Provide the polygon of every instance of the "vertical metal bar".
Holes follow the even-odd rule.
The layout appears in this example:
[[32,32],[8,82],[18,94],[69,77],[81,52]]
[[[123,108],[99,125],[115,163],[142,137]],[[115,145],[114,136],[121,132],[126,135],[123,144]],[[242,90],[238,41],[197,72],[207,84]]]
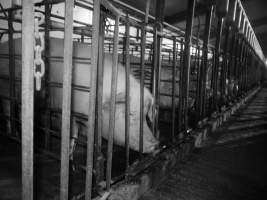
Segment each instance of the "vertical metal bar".
[[250,54],[249,45],[247,42],[246,49],[245,62],[244,77],[244,89],[246,93],[247,91],[247,87],[248,81],[247,76],[248,78],[248,70],[249,60]]
[[[234,76],[236,83],[238,80],[239,76],[238,71],[240,55],[241,47],[242,46],[241,43],[241,38],[238,32],[237,35],[236,44],[235,51],[235,55],[234,70]],[[235,96],[237,95],[235,92]]]
[[180,57],[180,62],[179,79],[179,103],[178,120],[178,128],[179,134],[182,130],[183,120],[183,111],[182,107],[183,105],[182,106],[183,100],[182,102],[183,94],[182,92],[183,88],[182,82],[183,76],[183,71],[184,67],[183,66],[184,50],[184,42],[185,41],[181,40],[181,44]]
[[[201,96],[200,93],[201,76],[201,66],[200,51],[200,47],[198,43],[197,46],[197,61],[196,65],[197,73],[197,80],[196,93],[196,110],[198,113],[199,109],[199,99],[197,99],[197,98]],[[200,118],[196,119],[199,120],[199,119]],[[197,117],[199,117],[198,115]]]
[[235,44],[234,51],[233,56],[234,54],[233,63],[233,74],[235,81],[237,81],[238,71],[239,54],[240,46],[240,38],[238,32],[240,26],[242,13],[241,14],[241,9],[238,5],[237,7],[235,23],[236,27],[236,31],[235,35],[236,34],[235,38],[236,40],[234,46]]
[[15,112],[15,70],[15,61],[14,50],[13,31],[13,15],[12,11],[9,11],[8,14],[8,29],[9,29],[8,33],[8,37],[9,55],[9,77],[10,103],[10,117],[11,135],[18,137],[16,134]]
[[244,63],[246,51],[246,43],[245,39],[246,35],[247,24],[245,20],[245,16],[243,16],[242,32],[243,34],[241,42],[242,47],[241,45],[241,48],[239,64],[239,83],[240,87],[239,94],[242,94],[244,88],[243,87],[243,75],[245,74],[243,74],[245,66],[243,65],[246,63]]
[[212,5],[207,11],[206,13],[205,24],[205,30],[204,34],[203,43],[202,57],[203,57],[200,68],[200,82],[198,83],[199,87],[198,90],[201,92],[197,93],[200,95],[197,98],[197,106],[198,120],[200,120],[205,116],[205,112],[206,86],[206,78],[208,62],[208,48],[210,33],[212,19],[213,7]]
[[145,49],[146,37],[145,28],[145,24],[142,24],[141,31],[141,67],[140,88],[140,126],[139,143],[139,151],[141,155],[143,151],[143,130],[144,112],[144,87],[145,69]]
[[233,65],[235,59],[235,55],[233,54],[235,54],[236,38],[236,32],[235,34],[234,29],[230,29],[232,30],[231,32],[231,36],[232,34],[231,39],[229,53],[229,59],[228,70],[229,68],[227,76],[229,80],[231,80],[233,76],[234,72]]
[[103,82],[104,62],[104,57],[105,59],[104,50],[104,44],[105,34],[104,36],[105,23],[104,16],[100,16],[99,38],[98,62],[97,79],[97,103],[96,101],[97,107],[97,128],[96,135],[97,140],[96,147],[96,154],[94,155],[97,155],[95,159],[96,166],[95,168],[97,173],[96,174],[96,183],[99,183],[104,176],[104,168],[101,150],[102,146],[102,121],[103,119],[102,114],[103,104],[102,106],[103,92]]
[[33,79],[33,62],[34,56],[33,52],[34,48],[34,7],[33,0],[23,0],[22,3],[22,200],[33,200],[33,137],[33,104],[34,92],[33,88],[34,84]]
[[188,128],[188,100],[189,94],[190,74],[190,58],[191,58],[190,54],[192,35],[193,24],[195,5],[195,0],[189,0],[188,3],[188,12],[186,24],[185,43],[184,63],[184,76],[183,83],[184,93],[183,97],[184,119],[184,128],[186,132]]
[[153,117],[152,128],[152,132],[154,136],[157,136],[158,124],[158,119],[159,103],[157,98],[158,94],[157,87],[158,89],[157,82],[158,79],[157,75],[158,69],[157,71],[157,66],[158,60],[157,62],[158,56],[157,58],[158,52],[158,42],[157,35],[157,31],[154,27],[153,44],[153,64],[152,75],[151,77],[152,79],[151,83],[152,93],[155,99],[155,106],[154,104],[152,115],[153,113],[152,119]]
[[146,40],[146,25],[148,21],[149,10],[150,4],[150,0],[147,0],[146,4],[146,8],[145,23],[142,24],[141,31],[141,68],[140,87],[140,125],[139,144],[139,151],[142,156],[143,150],[143,139],[144,123],[143,125],[144,119],[144,88],[145,70],[145,58]]
[[145,23],[147,26],[149,13],[150,7],[150,1],[152,0],[146,0],[146,6],[145,19]]
[[[45,131],[45,149],[49,150],[50,148],[50,133],[48,129],[50,129],[50,108],[49,110],[50,104],[50,96],[49,80],[50,62],[49,63],[50,51],[50,42],[49,37],[50,21],[51,9],[49,4],[47,2],[45,5],[45,25],[46,23],[45,30],[45,50],[44,48],[45,59],[44,57],[46,69],[45,74],[45,97],[47,109],[46,110],[45,117],[46,115],[45,122],[45,127],[47,128]],[[47,1],[49,0],[45,0]]]
[[130,57],[129,53],[130,43],[130,24],[128,16],[127,15],[126,24],[126,36],[125,34],[126,39],[125,46],[125,58],[126,76],[126,92],[125,111],[125,139],[126,157],[126,171],[129,166],[129,144],[130,126]]
[[120,17],[116,16],[115,26],[114,35],[114,45],[113,52],[112,71],[111,91],[110,109],[109,118],[109,129],[108,146],[107,155],[108,153],[107,160],[106,178],[106,182],[107,186],[106,185],[107,190],[110,190],[111,179],[112,165],[113,142],[115,128],[115,124],[116,100],[117,82],[118,70],[118,55],[119,29],[119,21]]
[[70,0],[65,2],[65,11],[64,34],[64,73],[63,77],[62,112],[62,116],[61,139],[61,158],[60,181],[60,200],[64,200],[68,199],[69,173],[69,160],[70,138],[70,132],[71,110],[71,94],[72,72],[72,63],[73,43],[72,39],[73,31],[73,14],[74,0]]
[[[153,120],[154,118],[153,127],[153,134],[157,137],[155,138],[159,138],[158,123],[159,105],[159,101],[160,95],[159,97],[160,84],[161,64],[161,47],[162,39],[159,35],[160,31],[161,33],[163,29],[164,14],[165,0],[157,0],[156,3],[156,21],[154,27],[154,32],[153,41],[154,45],[153,54],[153,72],[152,79],[153,77],[152,86],[152,92],[155,98],[155,102],[153,112]],[[155,109],[157,112],[156,116],[155,114]]]
[[97,75],[98,59],[98,54],[99,46],[98,48],[99,42],[98,44],[99,39],[100,7],[100,1],[98,0],[94,0],[93,13],[93,21],[92,26],[93,24],[92,38],[91,59],[90,81],[90,88],[89,103],[88,120],[87,125],[88,129],[87,136],[87,148],[86,169],[86,173],[85,194],[85,200],[91,200],[92,181],[93,165],[94,142],[95,122],[95,116],[96,94],[96,79]]
[[173,61],[172,65],[173,63],[172,70],[172,135],[171,133],[172,137],[172,142],[174,142],[175,138],[175,107],[176,93],[175,95],[176,89],[176,67],[177,69],[176,62],[176,39],[174,36],[173,41]]
[[224,42],[223,51],[224,52],[223,59],[222,70],[221,87],[222,97],[225,97],[226,93],[225,94],[226,88],[226,80],[227,76],[226,78],[228,71],[228,55],[229,57],[228,51],[229,41],[229,37],[230,27],[228,23],[226,22],[225,38]]
[[217,111],[217,100],[218,82],[219,65],[220,49],[221,39],[223,23],[223,19],[221,16],[218,21],[217,32],[216,36],[215,53],[215,63],[212,75],[212,84],[211,86],[213,94],[212,95],[212,109],[213,111]]
[[247,57],[248,56],[247,51],[247,45],[245,40],[244,42],[244,46],[243,57],[241,69],[241,91],[244,92],[245,92],[245,76]]

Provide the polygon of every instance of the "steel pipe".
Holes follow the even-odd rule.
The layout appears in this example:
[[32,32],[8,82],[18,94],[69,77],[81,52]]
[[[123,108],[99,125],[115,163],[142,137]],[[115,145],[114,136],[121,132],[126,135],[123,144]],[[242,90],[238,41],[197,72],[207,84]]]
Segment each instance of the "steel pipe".
[[70,141],[71,107],[71,94],[72,72],[72,64],[73,42],[72,38],[73,32],[73,12],[74,0],[70,0],[65,2],[65,17],[64,40],[64,72],[63,77],[62,112],[61,143],[61,157],[60,180],[60,200],[64,200],[68,199],[69,191],[68,192],[69,186],[69,159]]
[[182,81],[184,90],[183,91],[183,95],[182,102],[183,100],[183,105],[182,109],[184,109],[184,130],[187,131],[188,127],[188,100],[189,94],[190,74],[190,62],[191,58],[190,53],[192,37],[193,23],[194,16],[195,2],[197,1],[193,0],[189,0],[188,3],[188,12],[186,24],[185,42],[184,65],[184,74],[183,72],[184,77]]
[[130,24],[129,20],[126,21],[125,38],[125,56],[126,80],[125,85],[126,83],[126,92],[125,111],[125,150],[126,156],[126,170],[128,169],[129,165],[129,143],[130,127],[130,57],[129,53],[130,41]]
[[22,3],[22,108],[21,106],[22,112],[22,200],[33,200],[33,160],[34,156],[33,147],[34,143],[33,138],[33,123],[34,117],[33,113],[34,101],[34,86],[33,77],[34,41],[34,7],[33,0],[24,0]]
[[217,95],[218,89],[218,82],[220,59],[220,54],[221,50],[220,49],[222,32],[223,24],[223,19],[221,16],[218,20],[217,31],[216,36],[215,53],[215,63],[214,67],[212,71],[212,80],[211,84],[212,92],[212,107],[213,111],[217,111],[217,103],[218,99]]
[[119,22],[120,16],[116,16],[115,24],[114,37],[114,47],[113,51],[112,68],[111,92],[110,108],[109,119],[109,130],[108,143],[107,158],[106,179],[106,187],[108,191],[110,190],[111,180],[112,164],[113,146],[113,142],[115,127],[115,123],[116,103],[116,94],[117,88],[118,68],[118,55],[119,29]]
[[85,200],[91,200],[92,192],[92,184],[93,168],[93,164],[94,142],[95,122],[95,118],[96,110],[95,112],[96,100],[96,79],[97,75],[98,59],[98,52],[99,48],[98,43],[99,39],[100,15],[100,4],[99,0],[94,0],[93,17],[93,28],[92,37],[91,60],[91,68],[89,76],[90,76],[90,86],[91,88],[89,96],[89,105],[87,127],[88,127],[87,134],[87,146],[86,167],[86,171],[85,194]]

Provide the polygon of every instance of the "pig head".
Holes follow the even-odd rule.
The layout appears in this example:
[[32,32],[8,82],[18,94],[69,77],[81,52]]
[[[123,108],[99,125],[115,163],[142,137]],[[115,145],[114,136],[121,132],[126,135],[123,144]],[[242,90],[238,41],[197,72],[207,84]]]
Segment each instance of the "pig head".
[[[129,132],[129,142],[130,148],[134,150],[139,151],[140,117],[140,84],[137,79],[136,80],[131,73],[129,79],[130,81],[129,94],[130,114],[129,119],[130,123]],[[114,142],[119,145],[123,146],[125,143],[125,111],[126,91],[125,82],[126,78],[125,73],[125,67],[119,63],[118,68],[118,79],[117,86],[115,122]],[[158,144],[158,142],[153,135],[148,125],[147,120],[153,121],[152,116],[152,107],[154,103],[154,99],[152,95],[147,88],[144,88],[144,97],[143,130],[143,153],[150,153],[154,151]],[[112,66],[112,60],[110,55],[105,55],[104,63],[103,92],[103,133],[102,133],[104,138],[108,138],[109,130],[109,121],[110,99],[111,76]]]

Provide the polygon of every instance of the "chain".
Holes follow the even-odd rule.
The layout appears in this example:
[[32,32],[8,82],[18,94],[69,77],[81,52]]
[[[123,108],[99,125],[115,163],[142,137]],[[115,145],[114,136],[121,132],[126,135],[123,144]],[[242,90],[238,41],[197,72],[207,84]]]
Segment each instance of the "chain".
[[[44,62],[42,58],[42,52],[44,49],[44,33],[42,33],[39,31],[40,27],[40,25],[44,23],[44,15],[41,13],[37,12],[35,13],[34,24],[34,35],[35,39],[34,54],[34,73],[36,89],[38,92],[41,88],[41,79],[44,75],[45,71],[45,66]],[[38,67],[40,67],[39,71],[38,68]]]

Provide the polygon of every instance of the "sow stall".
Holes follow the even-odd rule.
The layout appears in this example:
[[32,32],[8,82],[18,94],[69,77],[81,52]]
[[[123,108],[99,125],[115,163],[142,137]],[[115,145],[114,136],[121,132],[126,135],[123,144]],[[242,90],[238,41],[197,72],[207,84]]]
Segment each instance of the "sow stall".
[[[1,19],[8,22],[7,28],[2,28],[1,37],[8,36],[8,42],[1,42],[1,83],[9,87],[1,88],[2,122],[1,132],[7,137],[11,137],[22,143],[22,199],[33,199],[33,170],[34,147],[40,149],[43,153],[60,161],[60,199],[69,199],[69,176],[70,166],[82,171],[85,176],[84,192],[74,198],[92,199],[104,191],[110,191],[113,185],[124,179],[131,180],[133,168],[144,160],[153,160],[165,149],[190,139],[190,130],[201,125],[206,118],[217,113],[258,83],[264,62],[262,52],[258,52],[258,43],[240,1],[230,1],[228,14],[228,0],[223,5],[199,2],[204,8],[204,16],[195,11],[197,2],[193,0],[188,0],[185,31],[163,21],[165,0],[146,1],[145,12],[141,11],[123,1],[94,0],[93,2],[84,0],[54,1],[45,0],[34,4],[31,0],[24,0],[21,5],[1,9]],[[136,91],[140,98],[135,103],[141,108],[137,113],[138,132],[133,134],[138,138],[137,151],[130,150],[131,118],[131,75],[138,81],[139,87]],[[105,87],[103,78],[105,61],[104,57],[110,57],[110,94],[107,117],[103,116],[103,91]],[[125,130],[119,133],[124,139],[123,148],[113,144],[116,139],[116,126],[118,104],[123,104],[123,122]],[[145,133],[144,128],[148,124],[152,134],[160,143],[157,149],[151,154],[144,154]],[[92,22],[87,23],[74,19],[74,5],[90,12],[92,16]],[[152,120],[147,119],[145,99],[147,90],[153,96]],[[118,102],[117,85],[121,80],[119,63],[123,64],[124,90],[122,101]],[[201,18],[198,23],[204,22],[202,34],[194,34],[194,24],[197,17]],[[52,12],[53,5],[65,5],[64,16]],[[78,129],[86,134],[73,135],[73,118],[78,121]],[[211,39],[211,29],[212,21],[217,21],[215,37]],[[104,123],[108,123],[108,137],[102,140]],[[60,40],[52,37],[53,31],[62,35]],[[151,3],[155,8],[155,17],[150,15]],[[21,30],[12,28],[16,24],[22,23]],[[51,106],[56,96],[58,106]],[[139,171],[145,170],[148,164],[144,164]],[[80,105],[88,105],[77,110],[75,107]],[[226,31],[223,37],[223,27]],[[215,43],[209,42],[215,38]]]

